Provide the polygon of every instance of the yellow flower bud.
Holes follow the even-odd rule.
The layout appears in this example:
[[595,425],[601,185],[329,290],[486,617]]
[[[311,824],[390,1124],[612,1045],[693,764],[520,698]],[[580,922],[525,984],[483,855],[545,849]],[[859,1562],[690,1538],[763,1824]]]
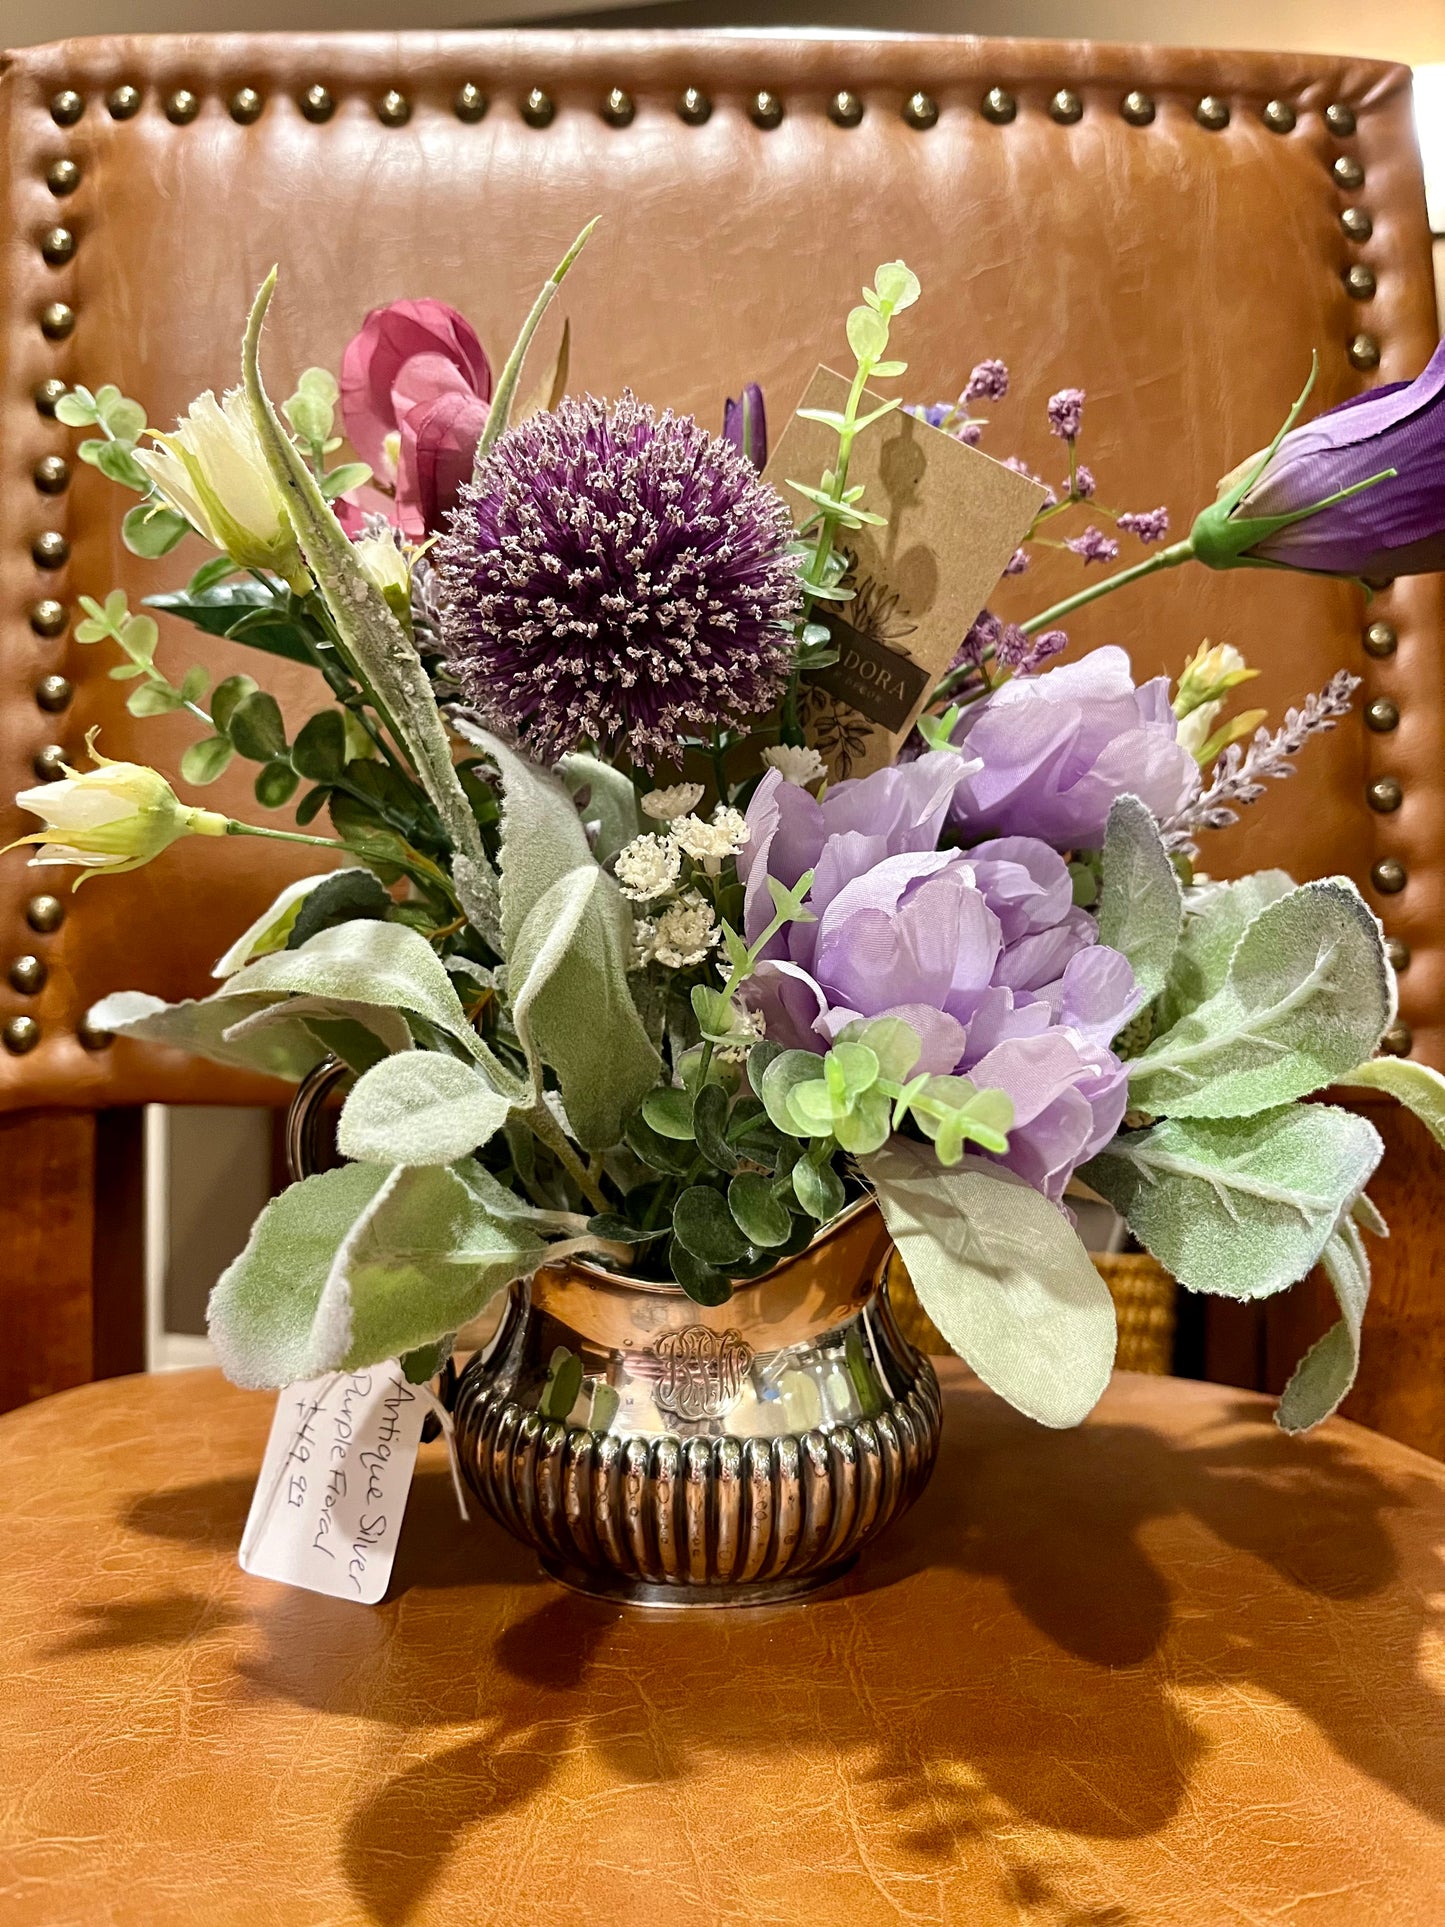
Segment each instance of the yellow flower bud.
[[352,543],[353,555],[367,577],[382,595],[391,610],[409,631],[411,626],[411,584],[410,559],[389,527],[385,531],[359,536]]
[[1173,705],[1175,716],[1182,720],[1204,704],[1220,701],[1231,689],[1259,674],[1257,670],[1250,669],[1240,651],[1231,644],[1211,644],[1205,640],[1186,665],[1180,677]]

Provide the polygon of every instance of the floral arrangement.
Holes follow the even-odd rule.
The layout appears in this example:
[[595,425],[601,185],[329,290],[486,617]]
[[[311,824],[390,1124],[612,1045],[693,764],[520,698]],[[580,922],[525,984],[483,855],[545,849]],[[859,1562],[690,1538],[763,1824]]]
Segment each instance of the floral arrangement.
[[[1325,1265],[1342,1319],[1295,1371],[1278,1416],[1293,1431],[1332,1412],[1353,1380],[1369,1274],[1362,1233],[1384,1229],[1365,1192],[1382,1144],[1364,1117],[1309,1097],[1334,1084],[1383,1086],[1445,1131],[1445,1079],[1375,1053],[1396,1007],[1379,924],[1347,879],[1296,883],[1276,869],[1220,884],[1197,869],[1201,846],[1347,712],[1354,679],[1343,672],[1278,723],[1232,706],[1253,672],[1233,646],[1201,644],[1177,677],[1138,684],[1118,647],[1059,664],[1070,610],[1169,566],[1282,567],[1373,579],[1445,566],[1439,450],[1445,349],[1420,377],[1306,421],[1302,396],[1270,448],[1241,465],[1176,542],[1164,510],[1104,511],[1079,450],[1085,396],[1067,388],[1049,402],[1048,425],[1068,464],[1007,572],[1021,574],[1037,544],[1072,550],[1087,576],[1077,593],[1019,626],[980,613],[894,765],[838,782],[800,723],[808,677],[835,658],[833,620],[850,605],[849,534],[883,519],[848,477],[855,442],[901,402],[869,403],[870,385],[904,376],[891,336],[921,289],[902,262],[884,265],[845,324],[855,371],[826,473],[769,484],[762,392],[727,403],[723,435],[638,401],[566,394],[566,349],[528,395],[523,362],[586,233],[542,290],[499,374],[462,316],[434,301],[402,301],[369,314],[335,377],[311,367],[278,410],[263,387],[258,348],[275,276],[261,289],[245,332],[242,386],[159,434],[116,388],[72,391],[57,413],[93,433],[78,452],[140,498],[123,525],[131,549],[159,558],[192,533],[216,553],[148,607],[316,672],[316,712],[291,736],[275,699],[249,674],[166,673],[153,614],[87,599],[78,641],[112,645],[134,715],[185,712],[198,726],[178,773],[194,789],[249,760],[260,812],[292,811],[295,827],[240,821],[183,800],[155,769],[105,759],[17,799],[43,821],[32,862],[120,872],[154,860],[178,837],[260,835],[327,848],[339,866],[291,885],[221,958],[213,995],[171,1007],[137,991],[105,998],[92,1022],[296,1080],[331,1058],[350,1072],[337,1141],[347,1163],[297,1182],[269,1205],[210,1303],[215,1347],[234,1380],[270,1387],[396,1357],[421,1382],[498,1289],[572,1253],[719,1305],[871,1192],[937,1327],[995,1390],[1047,1424],[1076,1423],[1103,1391],[1115,1355],[1112,1301],[1073,1231],[1069,1195],[1102,1196],[1184,1286],[1252,1299]],[[1009,375],[985,360],[953,403],[915,409],[921,428],[977,444]]]

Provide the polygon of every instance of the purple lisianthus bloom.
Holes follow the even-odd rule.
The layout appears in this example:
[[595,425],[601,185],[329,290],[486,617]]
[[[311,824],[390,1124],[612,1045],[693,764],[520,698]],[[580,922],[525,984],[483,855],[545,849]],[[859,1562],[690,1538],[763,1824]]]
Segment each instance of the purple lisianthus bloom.
[[1269,455],[1253,457],[1221,481],[1219,498],[1199,515],[1189,538],[1195,555],[1210,567],[1222,568],[1262,563],[1375,581],[1445,569],[1445,345],[1442,341],[1424,372],[1413,382],[1389,384],[1364,393],[1287,432]]
[[951,821],[969,840],[1002,833],[1037,837],[1059,850],[1101,848],[1111,805],[1125,791],[1139,796],[1162,821],[1180,812],[1199,784],[1198,765],[1178,739],[1167,677],[1158,677],[1136,688],[1126,652],[1110,645],[1038,676],[1012,679],[965,713],[952,740],[980,765],[960,781],[952,800]]
[[747,810],[750,837],[738,861],[746,884],[745,933],[754,942],[773,916],[768,876],[793,886],[809,867],[815,872],[807,901],[817,921],[789,924],[773,938],[745,992],[773,1041],[823,1053],[850,1022],[889,1015],[910,1024],[922,1044],[921,1072],[966,1074],[980,1087],[1006,1090],[1016,1109],[1005,1163],[1057,1202],[1073,1168],[1107,1144],[1121,1124],[1126,1101],[1126,1071],[1108,1044],[1137,1006],[1138,992],[1127,960],[1097,942],[1096,923],[1073,904],[1068,868],[1058,854],[1033,837],[1005,836],[968,851],[936,848],[951,795],[968,762],[945,750],[829,789],[822,802],[770,771]]
[[767,432],[763,393],[758,383],[749,383],[744,387],[740,398],[728,398],[724,408],[723,439],[731,443],[761,473],[767,463]]

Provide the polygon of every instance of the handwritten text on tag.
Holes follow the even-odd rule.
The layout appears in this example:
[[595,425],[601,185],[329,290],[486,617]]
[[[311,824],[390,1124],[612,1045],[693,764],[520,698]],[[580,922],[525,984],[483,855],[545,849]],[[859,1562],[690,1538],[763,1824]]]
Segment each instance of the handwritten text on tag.
[[357,1372],[332,1374],[287,1388],[280,1395],[239,1554],[242,1570],[316,1592],[369,1604],[380,1602],[389,1582],[424,1421],[431,1402],[407,1380],[395,1361]]

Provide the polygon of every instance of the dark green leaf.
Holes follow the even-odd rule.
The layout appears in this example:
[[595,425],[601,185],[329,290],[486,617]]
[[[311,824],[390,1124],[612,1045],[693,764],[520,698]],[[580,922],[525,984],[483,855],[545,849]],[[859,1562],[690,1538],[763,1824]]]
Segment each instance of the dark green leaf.
[[432,1344],[405,1353],[400,1360],[404,1375],[410,1384],[425,1384],[441,1370],[450,1356],[453,1348],[453,1337],[447,1336]]
[[726,1135],[729,1107],[728,1094],[719,1083],[706,1082],[698,1091],[692,1107],[692,1127],[698,1146],[710,1163],[723,1172],[732,1172],[737,1169],[739,1160]]
[[692,1167],[695,1155],[692,1144],[683,1145],[663,1137],[652,1129],[639,1112],[630,1120],[624,1130],[624,1140],[637,1156],[651,1169],[676,1175],[684,1174]]
[[[314,667],[314,658],[305,641],[299,623],[287,613],[279,588],[275,591],[252,579],[216,580],[197,588],[201,570],[186,589],[145,598],[146,606],[181,617],[210,634],[229,637],[271,654]],[[224,562],[228,571],[235,568],[228,558],[216,558],[216,563]]]
[[708,1185],[693,1185],[680,1194],[674,1206],[673,1225],[675,1237],[694,1257],[706,1264],[720,1269],[746,1258],[747,1240],[739,1229],[722,1194]]
[[674,1279],[694,1301],[707,1306],[716,1306],[727,1302],[732,1294],[731,1282],[725,1275],[695,1257],[675,1236],[669,1247],[669,1264]]
[[757,1098],[744,1096],[733,1104],[727,1123],[726,1136],[730,1142],[735,1143],[745,1135],[751,1134],[755,1129],[767,1127],[765,1108]]
[[828,1222],[843,1209],[846,1195],[842,1181],[830,1165],[818,1166],[805,1156],[794,1165],[792,1174],[794,1191],[803,1210],[820,1222]]
[[228,732],[237,751],[249,760],[266,763],[285,755],[286,741],[284,724],[277,701],[267,691],[257,689],[237,703],[231,714]]
[[649,1094],[641,1106],[642,1117],[653,1131],[665,1138],[690,1143],[694,1136],[692,1117],[692,1099],[686,1090],[676,1087],[658,1089]]
[[295,813],[295,821],[298,827],[304,827],[312,822],[326,804],[331,792],[325,786],[312,789],[297,806]]
[[348,921],[383,918],[392,906],[388,894],[376,877],[366,870],[349,867],[329,876],[303,898],[287,939],[287,949],[296,949],[323,930]]
[[542,1417],[561,1422],[566,1420],[581,1390],[583,1367],[581,1356],[563,1347],[558,1347],[551,1358],[545,1387],[538,1404],[538,1412]]
[[231,718],[238,705],[258,689],[256,682],[245,674],[236,674],[225,679],[218,684],[212,696],[211,710],[212,720],[218,732],[224,735],[228,733]]
[[292,747],[291,762],[298,774],[310,782],[333,783],[342,776],[346,763],[345,723],[340,710],[330,709],[315,714],[300,730]]
[[198,567],[190,579],[184,592],[187,596],[196,597],[239,571],[237,565],[229,556],[221,555],[212,558]]
[[617,1213],[608,1212],[595,1215],[588,1221],[588,1231],[611,1242],[639,1244],[648,1242],[663,1234],[657,1227],[648,1230]]
[[390,1054],[384,1042],[374,1030],[353,1018],[308,1013],[300,1020],[331,1055],[339,1059],[360,1076]]
[[196,786],[204,786],[218,779],[228,766],[233,754],[229,741],[224,736],[212,736],[190,744],[181,756],[180,772],[186,782]]
[[265,764],[255,777],[254,790],[258,803],[269,810],[283,807],[295,793],[299,780],[287,761],[275,760]]
[[770,1179],[754,1174],[741,1174],[733,1178],[729,1186],[727,1200],[731,1215],[746,1238],[755,1245],[768,1248],[783,1245],[792,1230],[792,1214],[774,1194]]
[[180,516],[167,508],[151,508],[142,503],[131,508],[122,520],[122,540],[131,553],[146,559],[156,559],[170,552],[189,531],[189,524]]

